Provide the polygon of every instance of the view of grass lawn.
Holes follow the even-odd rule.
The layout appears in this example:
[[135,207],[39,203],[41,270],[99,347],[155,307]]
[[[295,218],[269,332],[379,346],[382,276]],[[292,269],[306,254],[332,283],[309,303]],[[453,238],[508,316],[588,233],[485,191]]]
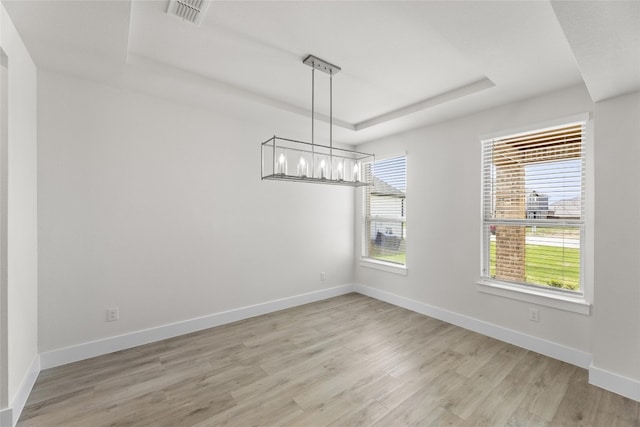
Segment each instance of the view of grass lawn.
[[[579,290],[579,282],[580,248],[568,248],[559,246],[526,244],[525,249],[525,283],[575,290]],[[391,253],[373,244],[370,247],[369,257],[377,260],[406,265],[406,252]],[[490,276],[495,277],[495,241],[492,241],[490,247]],[[538,227],[537,235],[557,233],[558,229],[551,229],[546,232]]]
[[405,265],[406,263],[406,252],[394,253],[390,254],[380,250],[375,245],[371,245],[369,256],[371,258],[378,260],[394,263]]
[[[579,275],[580,249],[576,248],[565,248],[557,246],[541,245],[532,245],[526,244],[525,249],[525,282],[538,285],[555,287],[573,290],[579,290]],[[493,278],[495,275],[495,240],[490,243],[490,273]]]
[[526,235],[528,236],[549,237],[568,238],[579,239],[580,237],[580,229],[577,227],[556,227],[536,226],[538,227],[526,226]]

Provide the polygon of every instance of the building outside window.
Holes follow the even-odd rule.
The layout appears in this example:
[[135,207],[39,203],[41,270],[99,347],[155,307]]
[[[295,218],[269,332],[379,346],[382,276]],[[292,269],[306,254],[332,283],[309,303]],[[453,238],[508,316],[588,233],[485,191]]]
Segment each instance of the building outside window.
[[581,122],[482,141],[483,159],[483,254],[482,279],[508,285],[521,285],[574,294],[583,293],[583,267],[585,155],[584,139],[585,123]]

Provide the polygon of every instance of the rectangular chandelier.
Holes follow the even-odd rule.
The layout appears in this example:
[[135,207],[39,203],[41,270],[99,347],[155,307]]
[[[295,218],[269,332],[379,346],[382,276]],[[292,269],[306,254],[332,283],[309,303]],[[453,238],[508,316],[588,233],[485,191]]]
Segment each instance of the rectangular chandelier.
[[[375,161],[375,155],[339,148],[334,148],[332,136],[333,125],[332,102],[332,83],[333,75],[340,71],[341,68],[309,54],[302,62],[312,68],[311,115],[311,143],[274,136],[262,143],[261,150],[262,163],[261,170],[262,180],[273,180],[329,184],[357,187],[372,185],[372,174],[363,170],[364,165]],[[314,144],[315,104],[315,73],[316,69],[329,75],[330,89],[329,140],[330,146]]]
[[376,161],[374,155],[355,151],[299,141],[274,136],[262,143],[262,179],[340,185],[357,187],[371,185],[371,174],[363,172],[363,164]]

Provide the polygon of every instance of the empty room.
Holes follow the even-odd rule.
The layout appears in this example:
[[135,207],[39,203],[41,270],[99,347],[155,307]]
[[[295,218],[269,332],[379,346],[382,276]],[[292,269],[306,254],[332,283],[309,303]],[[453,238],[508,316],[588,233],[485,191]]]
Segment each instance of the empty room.
[[0,0],[0,427],[205,426],[640,426],[640,1],[402,1]]

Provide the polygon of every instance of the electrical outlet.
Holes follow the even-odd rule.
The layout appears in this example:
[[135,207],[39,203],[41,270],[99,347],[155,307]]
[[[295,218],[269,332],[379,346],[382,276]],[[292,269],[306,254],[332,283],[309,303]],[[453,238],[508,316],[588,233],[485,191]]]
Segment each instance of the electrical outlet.
[[326,272],[321,272],[320,275],[320,279],[323,283],[326,279]]
[[529,308],[529,320],[533,322],[539,322],[540,318],[539,317],[539,309],[533,308]]
[[119,307],[115,307],[111,308],[108,308],[107,311],[107,321],[109,321],[110,322],[119,320]]

